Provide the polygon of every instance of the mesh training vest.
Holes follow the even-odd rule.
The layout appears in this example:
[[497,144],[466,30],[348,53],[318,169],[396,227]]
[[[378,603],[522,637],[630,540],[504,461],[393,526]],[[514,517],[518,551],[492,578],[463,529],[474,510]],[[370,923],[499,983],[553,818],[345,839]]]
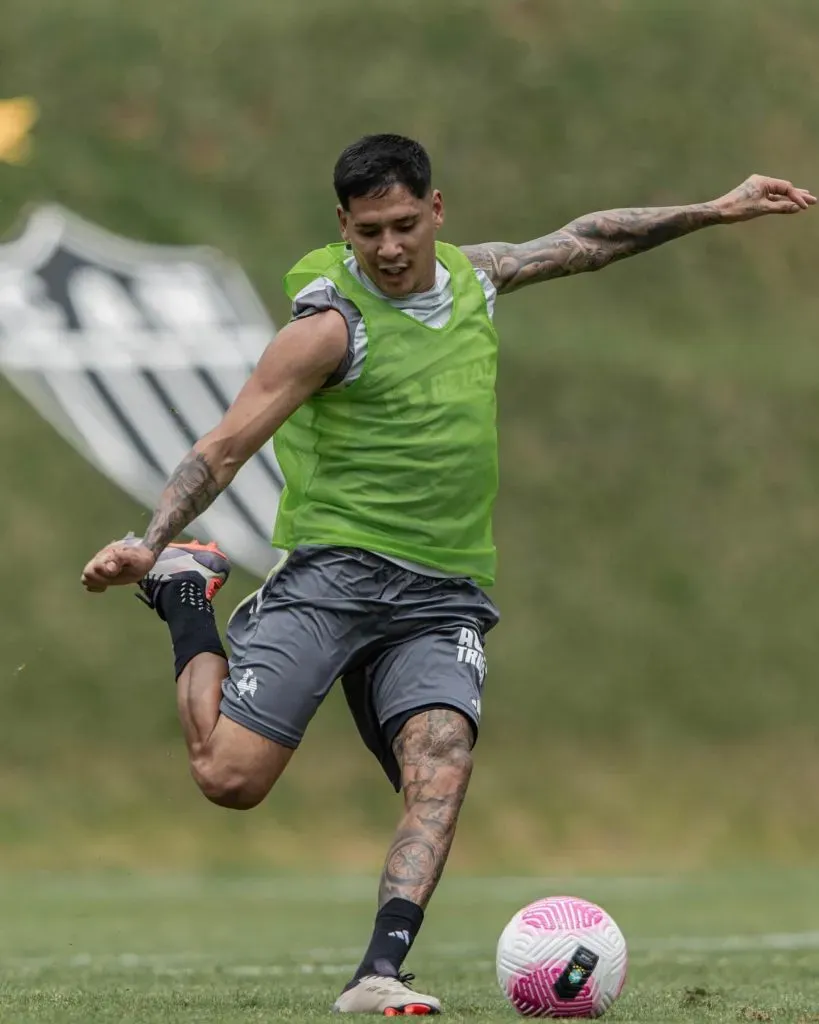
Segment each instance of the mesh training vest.
[[349,253],[342,242],[309,253],[285,276],[285,289],[292,300],[309,281],[326,276],[359,310],[366,324],[369,345],[361,376],[347,388],[316,393],[283,424],[274,436],[275,451],[286,480],[273,537],[273,544],[288,551],[303,543],[363,548],[470,577],[485,586],[494,581],[495,561],[491,516],[498,485],[495,383],[498,339],[486,307],[485,294],[467,257],[455,246],[437,242],[436,255],[450,272],[454,308],[445,328],[428,328],[368,290],[343,264]]

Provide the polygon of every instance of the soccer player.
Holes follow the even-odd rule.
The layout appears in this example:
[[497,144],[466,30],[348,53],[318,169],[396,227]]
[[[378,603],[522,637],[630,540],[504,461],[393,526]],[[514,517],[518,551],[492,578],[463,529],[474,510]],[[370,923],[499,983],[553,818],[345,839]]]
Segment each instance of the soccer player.
[[[714,202],[685,206],[615,210],[582,216],[555,232],[524,244],[490,243],[460,248],[435,240],[444,220],[443,198],[432,186],[430,160],[419,143],[397,135],[374,135],[359,140],[342,152],[333,172],[342,241],[307,254],[285,277],[293,317],[272,342],[220,424],[200,440],[172,474],[144,537],[109,544],[88,563],[81,578],[89,592],[132,583],[170,629],[174,653],[178,708],[194,778],[207,799],[225,807],[247,809],[262,802],[286,767],[316,709],[339,678],[362,738],[404,799],[404,811],[385,860],[372,939],[357,971],[334,1005],[336,1011],[400,1015],[438,1013],[439,999],[413,991],[401,969],[445,865],[472,769],[485,673],[484,640],[499,614],[484,590],[496,575],[491,516],[497,485],[495,378],[497,339],[492,320],[496,297],[529,284],[598,269],[704,227],[805,210],[816,198],[790,182],[756,175]],[[272,543],[287,554],[261,588],[238,607],[228,624],[229,659],[216,629],[211,600],[229,573],[229,562],[216,546],[172,542],[229,484],[243,464],[272,438],[286,481]]]

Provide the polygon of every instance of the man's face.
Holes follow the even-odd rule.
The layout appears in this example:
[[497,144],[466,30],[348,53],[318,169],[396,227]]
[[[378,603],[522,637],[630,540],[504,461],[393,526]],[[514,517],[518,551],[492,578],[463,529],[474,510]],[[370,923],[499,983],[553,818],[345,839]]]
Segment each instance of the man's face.
[[374,284],[387,295],[399,297],[431,289],[435,283],[435,236],[443,221],[443,204],[440,192],[434,190],[419,200],[404,185],[393,185],[384,195],[359,197],[350,200],[348,212],[338,207],[338,213],[342,237],[351,245],[358,264]]

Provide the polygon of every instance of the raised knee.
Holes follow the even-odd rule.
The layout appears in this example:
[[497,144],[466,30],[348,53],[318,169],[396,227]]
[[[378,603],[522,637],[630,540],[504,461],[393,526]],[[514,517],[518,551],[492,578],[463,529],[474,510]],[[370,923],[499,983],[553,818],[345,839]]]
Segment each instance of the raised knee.
[[257,780],[250,778],[244,773],[228,765],[220,764],[212,759],[201,758],[191,761],[192,774],[200,790],[209,801],[222,807],[239,810],[249,810],[259,805],[267,794],[268,790],[261,787]]

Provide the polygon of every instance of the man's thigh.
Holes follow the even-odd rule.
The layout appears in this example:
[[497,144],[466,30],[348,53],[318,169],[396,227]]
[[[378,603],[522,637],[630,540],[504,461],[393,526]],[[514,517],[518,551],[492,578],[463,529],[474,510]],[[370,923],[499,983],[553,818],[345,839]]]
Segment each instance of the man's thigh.
[[348,570],[343,553],[330,549],[296,549],[253,598],[238,607],[228,623],[227,637],[231,652],[228,677],[223,681],[220,711],[226,719],[291,750],[298,746],[309,722],[334,683],[358,657],[371,639],[372,626],[356,592],[355,573]]
[[[478,734],[486,674],[485,635],[497,622],[497,612],[487,596],[465,580],[460,588],[450,584],[430,588],[427,598],[412,605],[417,596],[410,594],[403,613],[407,626],[405,639],[397,638],[362,670],[344,679],[346,696],[364,742],[378,759],[397,791],[400,787],[400,772],[393,750],[393,741],[408,720],[421,712],[436,708],[456,710],[471,724],[473,744]],[[413,622],[423,624],[413,630]]]
[[479,729],[486,670],[483,635],[476,623],[442,626],[439,630],[409,640],[386,652],[374,667],[372,683],[372,703],[379,727],[390,748],[395,737],[409,719],[424,709],[448,708],[459,712],[471,723],[474,743]]

